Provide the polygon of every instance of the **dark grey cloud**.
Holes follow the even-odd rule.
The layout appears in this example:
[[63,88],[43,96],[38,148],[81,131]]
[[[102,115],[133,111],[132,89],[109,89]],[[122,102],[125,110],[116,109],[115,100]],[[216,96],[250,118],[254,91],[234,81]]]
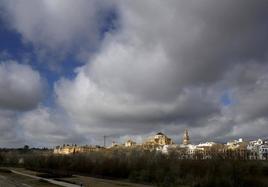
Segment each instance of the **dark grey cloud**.
[[[174,80],[179,87],[182,84],[198,84],[213,83],[221,79],[225,72],[232,68],[234,64],[241,63],[253,59],[257,62],[264,62],[267,58],[267,10],[267,6],[265,2],[238,1],[234,2],[230,1],[218,2],[206,1],[192,2],[188,2],[180,1],[156,2],[152,7],[150,2],[144,4],[138,1],[125,3],[123,6],[126,10],[124,15],[126,27],[132,28],[129,32],[133,32],[134,36],[138,36],[142,46],[148,46],[150,51],[152,51],[153,46],[161,46],[165,52],[167,57],[171,59],[169,71],[165,75],[165,80],[170,77],[169,83],[173,83],[172,88],[174,87]],[[162,84],[166,85],[166,81]]]
[[[266,5],[260,2],[242,1],[233,2],[229,1],[221,2],[204,1],[198,2],[170,1],[166,2],[156,1],[147,1],[146,3],[138,1],[125,1],[118,4],[121,11],[122,30],[115,35],[106,39],[100,52],[84,67],[79,70],[76,79],[71,81],[63,80],[57,83],[55,91],[58,97],[58,102],[78,123],[81,129],[96,133],[106,129],[112,128],[111,133],[126,133],[133,132],[148,133],[164,126],[166,129],[175,124],[196,129],[203,127],[206,135],[217,137],[221,139],[232,133],[234,127],[238,122],[235,117],[224,110],[233,111],[235,106],[226,109],[219,101],[222,94],[227,90],[234,92],[252,87],[259,78],[259,74],[266,65],[268,47],[267,42],[267,16]],[[235,105],[239,105],[239,98],[234,98],[236,101]],[[242,110],[238,110],[237,116],[241,115]]]
[[233,96],[237,103],[232,108],[234,112],[235,116],[233,117],[237,118],[237,120],[245,122],[249,120],[255,120],[259,118],[268,117],[268,111],[267,113],[268,105],[267,97],[268,93],[268,81],[267,70],[268,66],[264,67],[263,68],[264,72],[258,71],[259,74],[258,77],[254,83],[252,83],[246,87],[238,87],[234,92]]

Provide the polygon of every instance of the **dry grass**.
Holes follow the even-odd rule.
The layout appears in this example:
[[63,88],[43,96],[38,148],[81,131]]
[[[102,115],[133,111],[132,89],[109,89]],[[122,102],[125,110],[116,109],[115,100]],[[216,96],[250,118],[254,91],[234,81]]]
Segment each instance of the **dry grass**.
[[[73,176],[75,177],[65,178],[61,178],[57,180],[79,185],[83,183],[83,187],[153,187],[153,186],[138,184],[126,182],[125,181],[111,180],[95,178],[84,176]],[[32,186],[45,187],[51,186],[52,187],[57,186],[55,185],[49,184],[45,184],[45,182],[34,179],[29,178],[28,181],[28,183],[24,182],[25,181],[27,177],[22,176],[11,173],[9,177],[13,178],[11,177],[17,176],[19,181],[28,184]],[[9,168],[15,170],[28,174],[33,175],[37,175],[42,173],[34,171],[33,171],[22,168]],[[33,182],[38,182],[38,184],[33,184]],[[1,171],[0,174],[1,176]]]
[[40,180],[15,174],[14,173],[2,172],[0,170],[0,176],[2,176],[2,181],[0,177],[0,179],[2,182],[2,186],[6,184],[6,186],[24,186],[43,187],[58,187],[58,185],[51,184],[45,181]]
[[83,184],[83,186],[88,187],[153,187],[151,186],[146,185],[131,183],[122,181],[114,180],[101,179],[89,177],[79,176],[74,176],[76,177],[66,178],[61,179],[62,181],[69,182],[75,184],[79,184],[77,185]]

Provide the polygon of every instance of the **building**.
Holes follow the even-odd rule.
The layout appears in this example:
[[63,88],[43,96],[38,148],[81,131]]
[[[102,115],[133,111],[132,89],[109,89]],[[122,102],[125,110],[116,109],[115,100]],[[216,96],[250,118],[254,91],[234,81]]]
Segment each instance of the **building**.
[[248,159],[249,155],[249,151],[248,151],[247,147],[249,143],[248,141],[245,141],[241,138],[237,139],[239,140],[234,140],[226,143],[224,148],[223,151],[222,156],[223,154],[224,158],[233,159]]
[[268,145],[267,144],[263,144],[259,146],[258,147],[258,156],[260,160],[267,160],[268,158]]
[[201,143],[197,145],[196,146],[197,150],[198,148],[198,152],[199,156],[198,154],[199,157],[201,153],[202,155],[202,159],[211,159],[213,154],[217,153],[219,150],[219,149],[215,147],[220,144],[216,144],[215,142],[204,142],[206,143]]
[[183,137],[183,142],[182,143],[183,145],[187,145],[190,144],[190,140],[188,132],[188,129],[185,129]]
[[67,154],[65,155],[69,154],[72,154],[76,152],[77,146],[78,145],[73,145],[65,144],[67,145],[63,144],[65,145],[55,147],[53,151],[54,154]]
[[122,143],[121,145],[117,143],[114,141],[113,141],[111,146],[109,148],[122,147]]
[[204,142],[206,143],[201,143],[196,146],[198,147],[211,147],[217,143],[213,142]]
[[243,143],[243,139],[241,138],[237,139],[239,140],[235,140],[227,142],[226,147],[227,145],[227,149],[235,150],[236,149],[240,147]]
[[92,146],[86,145],[82,146],[78,146],[75,144],[73,145],[65,144],[61,146],[56,146],[53,151],[54,154],[61,154],[66,155],[71,154],[84,153],[96,151],[103,149],[103,147],[97,146]]
[[260,146],[264,143],[262,139],[258,139],[258,140],[249,141],[248,146],[247,144],[247,149],[249,152],[248,158],[251,160],[254,160],[259,159],[259,146]]
[[64,144],[64,145],[55,147],[53,151],[54,154],[63,154],[67,155],[69,154],[86,153],[96,151],[103,149],[111,150],[116,149],[128,150],[131,149],[151,151],[155,151],[160,152],[164,154],[176,153],[179,159],[211,159],[215,158],[228,159],[235,159],[268,160],[268,140],[259,139],[251,141],[244,141],[241,137],[237,140],[230,141],[225,144],[222,143],[208,142],[196,144],[191,144],[188,130],[185,129],[182,140],[182,144],[174,144],[171,138],[160,132],[149,138],[145,142],[141,144],[137,144],[136,142],[129,139],[124,143],[119,143],[113,142],[111,146],[106,148],[98,146],[87,146],[89,145],[81,146]]
[[172,140],[164,134],[160,132],[158,133],[154,136],[148,139],[144,144],[145,145],[161,146],[174,144]]
[[135,142],[130,139],[125,142],[125,147],[132,147],[136,145],[136,142]]
[[260,139],[256,140],[250,141],[248,145],[247,144],[247,149],[249,152],[249,159],[254,160],[258,159],[263,160],[267,160],[268,156],[268,142],[266,141],[261,140],[263,139]]

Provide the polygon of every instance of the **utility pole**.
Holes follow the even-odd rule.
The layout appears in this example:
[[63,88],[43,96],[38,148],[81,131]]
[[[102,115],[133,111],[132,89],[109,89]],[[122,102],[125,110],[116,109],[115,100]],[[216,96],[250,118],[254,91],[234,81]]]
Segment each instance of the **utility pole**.
[[104,140],[104,149],[106,146],[106,137],[108,136],[105,135],[103,136]]

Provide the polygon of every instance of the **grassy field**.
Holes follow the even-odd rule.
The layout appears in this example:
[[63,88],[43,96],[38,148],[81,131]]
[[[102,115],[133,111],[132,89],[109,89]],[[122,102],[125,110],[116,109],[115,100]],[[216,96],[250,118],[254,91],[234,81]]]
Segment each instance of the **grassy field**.
[[34,179],[32,179],[32,178],[19,175],[3,170],[0,170],[0,186],[7,187],[15,187],[19,186],[24,187],[58,187],[58,185],[54,185],[42,180]]
[[95,178],[82,176],[75,176],[73,177],[67,178],[63,178],[60,180],[67,182],[69,182],[75,184],[79,184],[77,185],[83,184],[83,186],[88,187],[151,187],[153,186],[138,184],[121,181],[115,180],[111,180]]
[[[84,176],[79,176],[75,175],[75,176],[67,178],[60,178],[55,180],[57,180],[70,183],[79,185],[83,183],[83,187],[153,187],[153,186],[138,184],[126,182],[125,181],[111,180],[95,178]],[[3,173],[5,176],[13,180],[15,180],[18,176],[18,182],[27,184],[31,186],[43,187],[47,187],[49,186],[53,187],[57,185],[45,184],[45,180],[43,183],[37,180],[31,179],[26,179],[25,177],[16,175],[17,174],[9,173]],[[42,173],[34,171],[33,171],[22,168],[9,168],[11,169],[32,175],[37,175]],[[0,175],[2,175],[1,172],[0,170]],[[40,182],[38,183],[33,183],[35,182]]]

